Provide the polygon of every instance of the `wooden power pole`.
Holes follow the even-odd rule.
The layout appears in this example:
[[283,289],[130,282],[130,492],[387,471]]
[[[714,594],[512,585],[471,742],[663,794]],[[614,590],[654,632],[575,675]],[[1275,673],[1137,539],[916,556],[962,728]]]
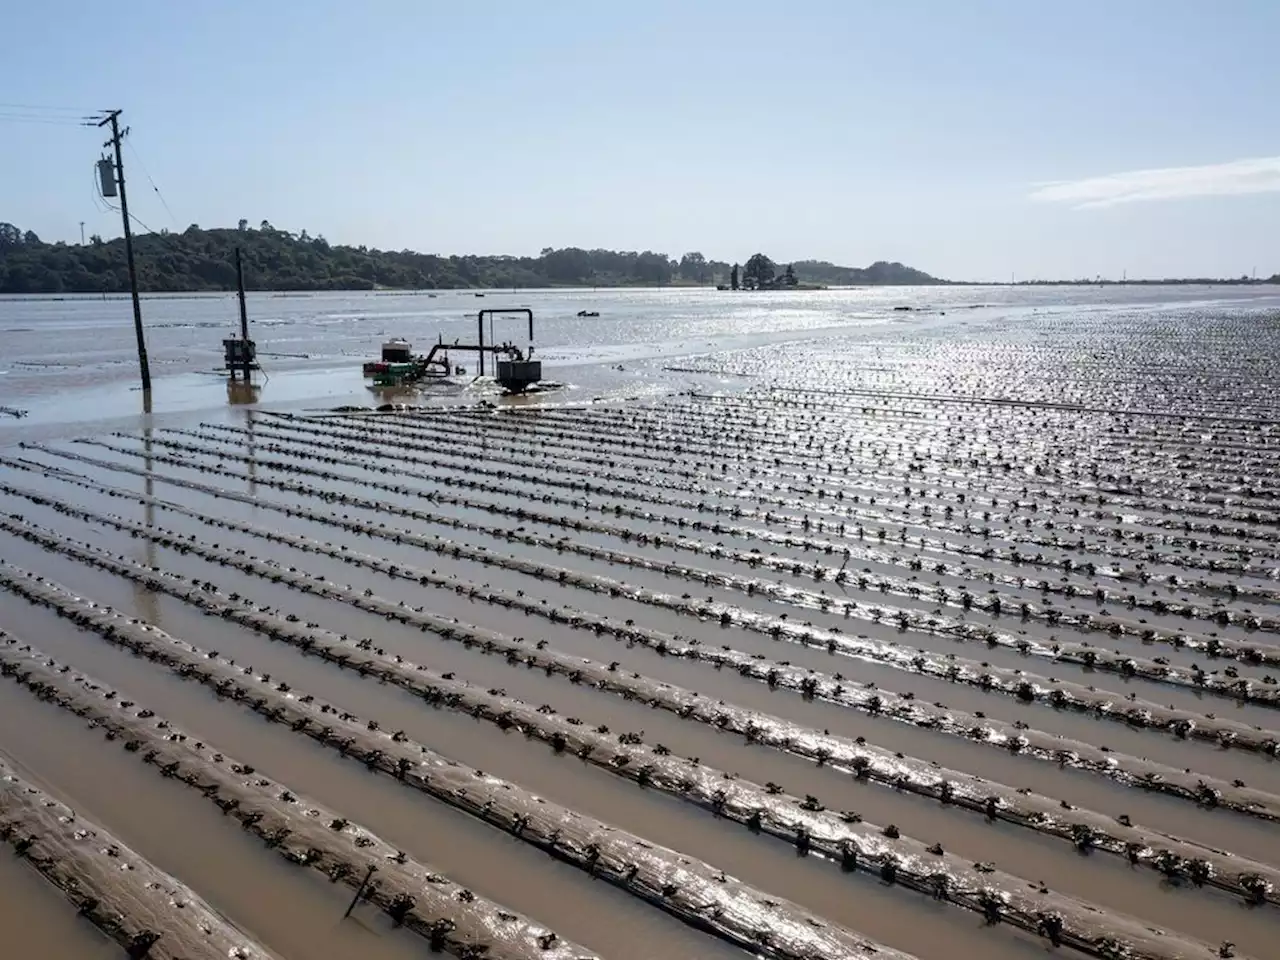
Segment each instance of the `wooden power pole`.
[[[235,250],[235,258],[237,278],[237,288],[241,336],[242,341],[248,341],[248,331],[247,310],[241,253],[241,249],[237,246]],[[246,369],[246,379],[248,372]]]
[[123,224],[126,254],[142,388],[148,395],[152,387],[140,305],[130,218],[128,208],[121,147],[121,133],[118,121],[121,110],[112,110],[98,124],[99,128],[110,124],[111,138],[104,146],[114,146],[116,180],[118,185]]

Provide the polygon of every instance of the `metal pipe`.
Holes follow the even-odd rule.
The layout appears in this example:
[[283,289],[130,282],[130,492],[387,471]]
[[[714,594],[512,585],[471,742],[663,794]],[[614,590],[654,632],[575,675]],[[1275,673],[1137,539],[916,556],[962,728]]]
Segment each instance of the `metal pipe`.
[[482,321],[485,315],[492,317],[500,314],[509,315],[522,315],[527,317],[530,343],[532,343],[534,336],[534,324],[533,311],[529,308],[488,308],[480,310],[479,315]]

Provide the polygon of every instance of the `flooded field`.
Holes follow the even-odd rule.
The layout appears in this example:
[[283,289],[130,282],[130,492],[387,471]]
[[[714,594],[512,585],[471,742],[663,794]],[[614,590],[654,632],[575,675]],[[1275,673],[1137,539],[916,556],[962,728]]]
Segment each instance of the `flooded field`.
[[[1105,959],[1271,957],[1280,934],[1280,493],[1280,310],[1274,296],[1098,302],[1094,293],[1002,304],[970,291],[896,294],[916,308],[904,323],[889,298],[796,301],[771,329],[757,306],[730,299],[719,327],[703,301],[614,299],[618,322],[584,346],[568,322],[549,325],[566,390],[509,403],[478,384],[383,412],[344,367],[317,393],[318,358],[281,371],[276,392],[233,407],[203,394],[140,418],[120,395],[78,418],[30,379],[0,399],[35,412],[0,435],[0,833],[0,930],[21,923],[14,956],[318,958],[726,958],[1028,958],[1049,952]],[[311,351],[333,364],[352,335],[347,317]],[[281,328],[301,343],[320,321],[300,315]],[[127,877],[102,865],[131,857]],[[662,327],[662,302],[683,318]]]

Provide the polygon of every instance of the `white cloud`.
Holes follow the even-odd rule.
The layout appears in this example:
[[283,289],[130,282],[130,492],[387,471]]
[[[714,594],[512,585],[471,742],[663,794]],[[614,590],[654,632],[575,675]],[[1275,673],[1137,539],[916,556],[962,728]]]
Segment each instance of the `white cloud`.
[[1194,197],[1250,194],[1280,191],[1280,157],[1263,157],[1210,165],[1140,170],[1070,181],[1059,181],[1037,184],[1029,199],[1045,202],[1067,203],[1079,208],[1103,207],[1126,202],[1176,199]]

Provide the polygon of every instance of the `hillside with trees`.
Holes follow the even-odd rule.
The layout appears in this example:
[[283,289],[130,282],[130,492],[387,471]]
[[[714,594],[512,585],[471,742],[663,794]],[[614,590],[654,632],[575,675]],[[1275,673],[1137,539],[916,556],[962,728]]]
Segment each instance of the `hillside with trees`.
[[[231,290],[235,285],[234,250],[241,248],[247,289],[278,291],[593,286],[651,286],[728,284],[734,266],[693,251],[675,259],[663,253],[546,247],[538,256],[448,256],[330,244],[321,236],[283,231],[264,221],[254,227],[242,219],[236,228],[203,229],[194,224],[181,232],[143,233],[133,241],[140,288],[145,292],[181,292]],[[124,240],[93,237],[85,245],[44,242],[34,233],[0,221],[0,294],[125,293],[129,289]],[[938,283],[928,275],[897,264],[875,264],[865,269],[837,267],[816,260],[793,263],[792,274],[800,284],[889,283]]]
[[839,266],[825,261],[808,260],[791,264],[797,276],[806,281],[832,286],[905,284],[936,284],[938,280],[923,272],[896,262],[877,261],[865,268]]

